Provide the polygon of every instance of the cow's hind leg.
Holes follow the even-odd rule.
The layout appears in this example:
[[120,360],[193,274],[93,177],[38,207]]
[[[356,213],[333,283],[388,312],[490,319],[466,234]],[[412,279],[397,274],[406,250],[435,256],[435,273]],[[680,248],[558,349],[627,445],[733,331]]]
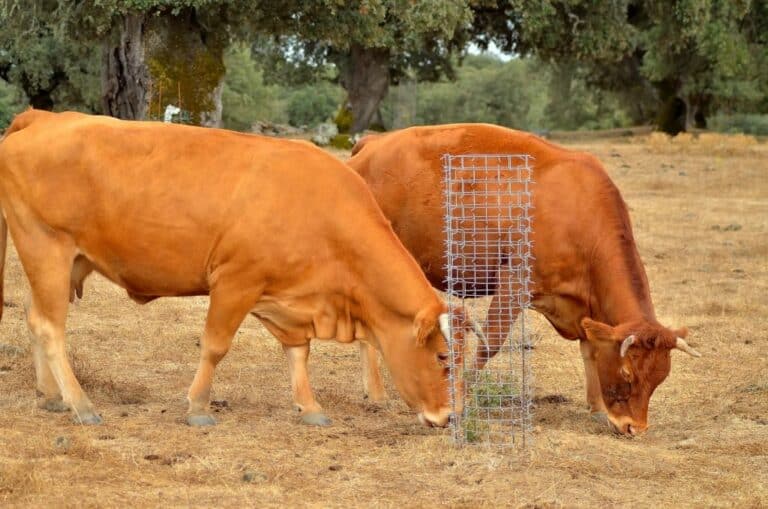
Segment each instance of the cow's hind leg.
[[316,401],[309,383],[307,365],[310,349],[309,342],[303,345],[293,346],[283,344],[283,348],[288,360],[295,408],[299,411],[303,423],[311,425],[322,426],[327,426],[331,424],[331,420],[322,412],[322,408]]
[[363,341],[359,341],[360,347],[360,354],[364,392],[364,397],[375,403],[383,403],[387,398],[382,379],[378,352],[373,346]]
[[[63,412],[70,409],[63,401],[60,389],[47,362],[42,343],[32,332],[32,328],[29,326],[29,334],[33,359],[36,376],[36,386],[38,394],[42,398],[38,405],[42,409],[53,412]],[[30,306],[28,302],[25,306],[25,313],[29,324]]]
[[187,421],[190,426],[206,426],[215,425],[216,421],[209,412],[210,395],[214,372],[217,365],[230,349],[233,337],[245,317],[253,306],[255,300],[244,297],[235,284],[228,289],[226,285],[220,284],[210,292],[210,303],[203,337],[201,343],[201,355],[198,369],[188,392],[189,407]]
[[37,378],[37,387],[43,395],[42,407],[48,410],[59,411],[69,407],[72,411],[76,422],[84,424],[100,424],[102,420],[78,382],[67,358],[65,346],[65,326],[70,286],[70,277],[75,249],[66,239],[56,239],[44,232],[29,232],[26,236],[14,240],[29,280],[33,298],[27,312],[27,317]]

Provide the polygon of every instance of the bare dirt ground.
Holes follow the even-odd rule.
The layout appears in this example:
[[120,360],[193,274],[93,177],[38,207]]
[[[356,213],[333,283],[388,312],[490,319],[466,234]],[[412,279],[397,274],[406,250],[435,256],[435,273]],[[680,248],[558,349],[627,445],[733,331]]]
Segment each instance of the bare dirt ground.
[[718,140],[676,143],[650,136],[628,139],[584,142],[576,146],[600,156],[630,206],[640,250],[647,267],[657,312],[663,324],[690,327],[690,343],[705,355],[697,360],[675,351],[672,374],[651,399],[650,432],[637,439],[619,438],[590,420],[585,405],[582,367],[577,344],[560,339],[541,319],[534,322],[541,337],[534,354],[537,403],[533,446],[528,453],[497,453],[475,448],[454,449],[446,431],[423,429],[390,387],[391,400],[383,409],[363,402],[356,347],[316,342],[312,358],[313,385],[334,426],[322,429],[301,426],[291,409],[287,366],[277,342],[253,318],[246,321],[217,373],[214,398],[221,401],[217,428],[193,430],[184,424],[185,394],[195,370],[206,305],[206,299],[164,299],[141,307],[130,301],[122,290],[95,276],[86,283],[84,300],[71,308],[68,324],[69,347],[79,378],[106,420],[104,426],[75,427],[67,414],[49,414],[36,408],[33,373],[22,311],[27,286],[15,253],[10,254],[6,277],[6,306],[0,337],[0,507],[306,506],[317,507],[383,506],[668,507],[767,507],[768,495],[768,146]]

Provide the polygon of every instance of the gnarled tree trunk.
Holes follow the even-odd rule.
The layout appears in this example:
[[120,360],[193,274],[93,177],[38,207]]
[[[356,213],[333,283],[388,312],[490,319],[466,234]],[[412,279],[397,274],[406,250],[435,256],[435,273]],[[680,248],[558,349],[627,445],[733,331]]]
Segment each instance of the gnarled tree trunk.
[[168,16],[154,19],[150,24],[150,33],[146,40],[147,63],[152,77],[153,91],[151,110],[154,117],[156,108],[161,116],[167,104],[172,104],[181,108],[184,122],[211,127],[221,126],[223,81],[225,74],[223,55],[227,40],[224,33],[211,32],[200,23],[193,9],[185,9],[177,16]]
[[711,101],[711,97],[706,94],[700,94],[690,93],[686,99],[687,113],[686,124],[687,130],[693,127],[701,129],[705,129],[707,126],[707,118],[709,114],[709,109]]
[[667,79],[654,84],[659,96],[660,106],[656,121],[658,129],[668,134],[673,135],[686,131],[687,125],[687,114],[688,108],[686,102],[680,98],[680,92],[682,85],[678,79]]
[[143,40],[145,29],[145,19],[143,15],[132,14],[124,16],[118,25],[115,37],[104,43],[102,67],[102,106],[104,114],[119,118],[140,120],[146,118],[149,101],[148,91],[150,78],[145,61]]
[[341,82],[348,94],[348,99],[353,117],[351,134],[361,132],[370,126],[378,111],[380,103],[386,96],[388,91],[390,78],[389,68],[390,58],[389,50],[384,48],[366,48],[359,45],[353,45],[350,52],[348,64],[342,73]]

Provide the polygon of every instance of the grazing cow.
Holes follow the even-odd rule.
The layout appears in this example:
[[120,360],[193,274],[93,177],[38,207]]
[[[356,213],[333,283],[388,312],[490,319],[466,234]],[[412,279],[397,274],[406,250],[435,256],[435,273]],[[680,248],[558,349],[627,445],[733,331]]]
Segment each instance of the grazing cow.
[[97,424],[102,421],[76,379],[65,354],[64,329],[68,300],[82,294],[82,280],[93,270],[125,289],[140,304],[162,296],[210,295],[199,366],[189,391],[189,425],[215,425],[208,408],[214,368],[228,351],[235,332],[248,313],[254,314],[283,345],[289,364],[294,402],[306,424],[329,424],[312,393],[306,373],[310,339],[364,340],[381,351],[404,400],[419,413],[419,420],[426,425],[446,425],[450,412],[445,331],[451,320],[447,308],[393,232],[362,178],[334,157],[304,142],[274,139],[219,130],[146,122],[128,122],[105,117],[31,110],[17,116],[0,143],[1,250],[5,253],[6,223],[31,286],[32,298],[27,314],[41,406],[49,410],[71,409],[78,423]]
[[[445,214],[442,159],[443,154],[499,153],[504,154],[529,154],[534,157],[533,272],[533,308],[545,316],[563,338],[579,340],[585,368],[588,403],[594,415],[604,417],[621,433],[636,434],[646,429],[648,405],[652,393],[670,372],[670,351],[676,347],[692,355],[700,355],[685,343],[686,329],[672,330],[657,323],[645,271],[634,241],[626,204],[598,160],[589,154],[567,150],[526,133],[490,125],[470,124],[412,128],[362,139],[356,146],[348,164],[363,176],[393,228],[435,287],[445,290],[446,268],[443,227]],[[502,253],[498,260],[497,282],[485,290],[493,295],[485,332],[489,348],[478,349],[474,365],[481,369],[506,340],[509,331],[500,327],[501,317],[515,312],[510,300],[517,288],[504,283],[512,269]],[[501,228],[503,218],[491,215],[479,203],[481,212],[473,218],[480,224]]]

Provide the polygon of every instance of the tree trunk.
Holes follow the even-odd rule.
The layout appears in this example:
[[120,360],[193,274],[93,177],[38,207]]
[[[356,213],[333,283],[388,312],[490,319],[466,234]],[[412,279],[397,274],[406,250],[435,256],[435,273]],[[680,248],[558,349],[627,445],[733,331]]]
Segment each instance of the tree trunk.
[[680,96],[680,92],[682,85],[678,79],[668,79],[654,84],[659,94],[660,104],[660,109],[656,120],[656,124],[659,130],[671,135],[675,135],[686,130],[688,113],[689,108],[685,101]]
[[153,91],[150,109],[152,117],[161,116],[169,103],[182,109],[181,118],[182,122],[211,127],[221,126],[223,81],[225,74],[223,56],[226,43],[226,34],[209,32],[199,22],[193,9],[186,9],[177,16],[167,16],[153,20],[150,24],[150,36],[147,42],[147,60],[152,80]]
[[212,109],[201,113],[201,125],[208,127],[221,127],[222,123],[223,102],[222,97],[224,85],[224,78],[223,74],[219,82],[219,83],[210,94],[210,102],[212,105]]
[[353,117],[351,134],[356,134],[368,128],[376,115],[380,104],[387,94],[390,80],[389,69],[390,56],[388,49],[374,48],[367,48],[357,45],[353,45],[350,52],[348,64],[342,75],[341,83],[348,93],[348,99]]
[[693,127],[701,129],[705,129],[707,126],[707,119],[711,98],[705,94],[689,94],[686,102],[688,107],[687,114],[687,127],[689,128]]
[[143,43],[145,27],[145,20],[143,15],[125,15],[120,21],[118,28],[117,40],[106,41],[103,50],[102,73],[102,105],[104,114],[123,119],[131,119],[140,120],[146,118],[149,101],[148,89],[150,82],[149,74],[145,62]]
[[49,111],[53,109],[54,103],[50,90],[38,90],[32,94],[27,93],[29,100],[29,105],[35,109],[45,110]]

